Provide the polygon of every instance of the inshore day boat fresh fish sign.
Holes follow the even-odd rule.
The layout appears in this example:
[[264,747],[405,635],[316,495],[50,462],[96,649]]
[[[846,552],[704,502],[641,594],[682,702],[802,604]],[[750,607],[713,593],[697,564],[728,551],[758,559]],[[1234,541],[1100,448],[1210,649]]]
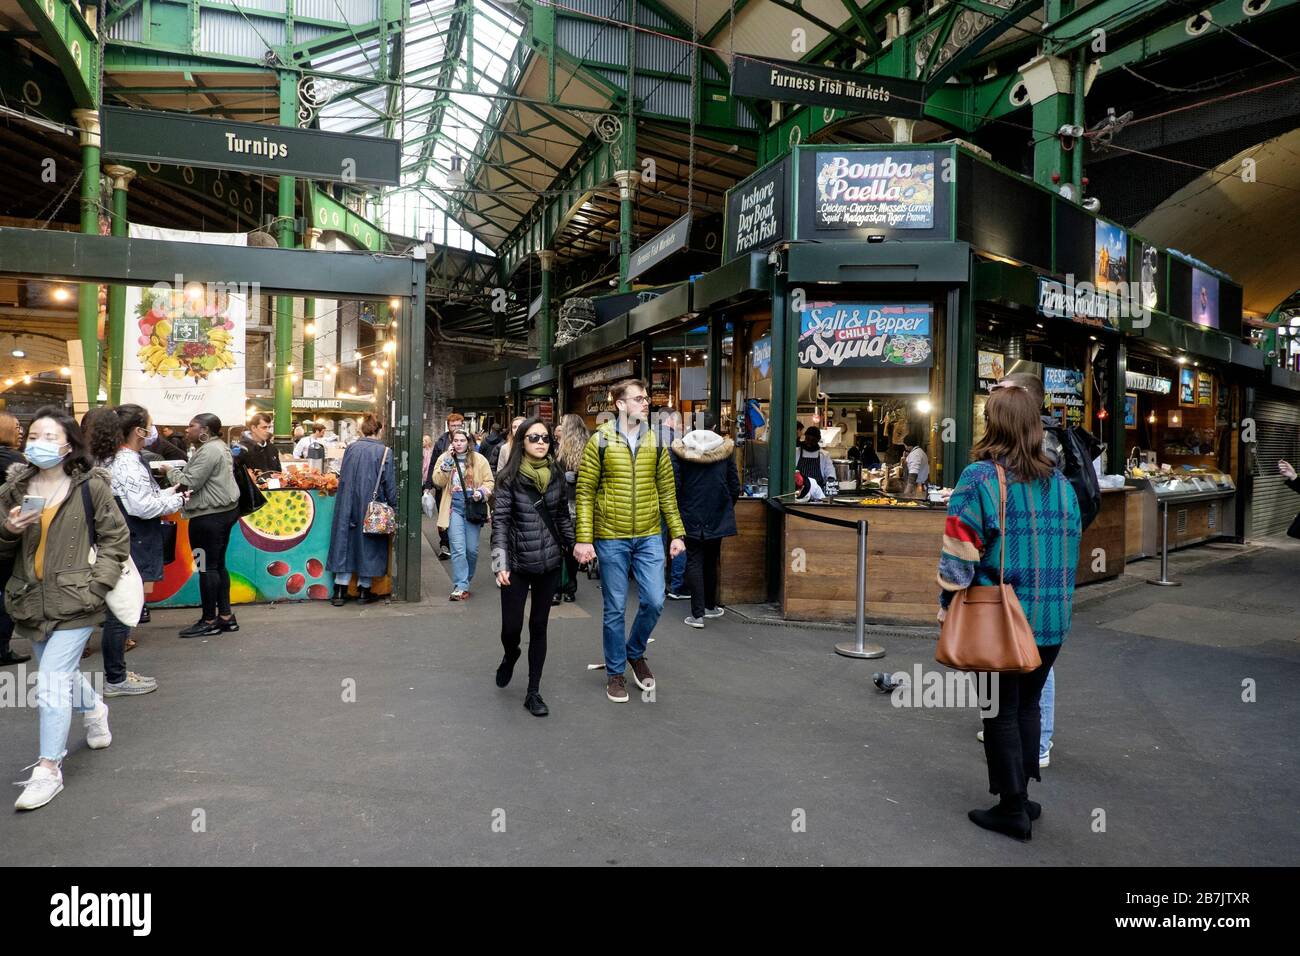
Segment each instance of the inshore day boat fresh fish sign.
[[884,304],[812,302],[802,310],[798,353],[800,367],[821,368],[848,366],[927,368],[933,365],[932,325],[933,309],[929,303]]

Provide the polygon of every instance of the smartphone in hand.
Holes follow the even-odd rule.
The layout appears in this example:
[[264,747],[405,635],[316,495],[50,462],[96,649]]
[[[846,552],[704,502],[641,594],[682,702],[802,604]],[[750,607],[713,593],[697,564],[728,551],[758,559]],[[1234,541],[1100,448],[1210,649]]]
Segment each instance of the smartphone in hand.
[[45,499],[39,496],[25,495],[21,503],[20,514],[38,513],[44,510],[45,504]]

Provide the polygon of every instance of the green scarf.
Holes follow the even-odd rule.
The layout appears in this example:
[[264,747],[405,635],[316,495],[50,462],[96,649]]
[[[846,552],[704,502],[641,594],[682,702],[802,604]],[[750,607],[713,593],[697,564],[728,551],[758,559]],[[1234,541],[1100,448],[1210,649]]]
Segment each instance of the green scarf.
[[552,462],[550,456],[538,461],[525,454],[519,465],[519,474],[530,480],[540,493],[544,494],[551,478],[552,472]]

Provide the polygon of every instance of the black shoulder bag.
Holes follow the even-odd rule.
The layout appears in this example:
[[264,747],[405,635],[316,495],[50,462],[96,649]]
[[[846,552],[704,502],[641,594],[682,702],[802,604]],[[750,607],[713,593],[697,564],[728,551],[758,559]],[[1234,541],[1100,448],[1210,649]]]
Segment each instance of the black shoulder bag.
[[469,524],[482,525],[488,521],[488,509],[486,500],[474,500],[471,495],[471,490],[468,486],[459,462],[455,458],[453,452],[453,460],[460,478],[464,503],[464,518]]
[[[532,499],[533,505],[540,515],[562,552],[566,550],[565,541],[559,530],[546,502],[544,493],[539,492],[532,483],[521,480],[517,483],[526,489]],[[554,472],[551,481],[557,480]]]

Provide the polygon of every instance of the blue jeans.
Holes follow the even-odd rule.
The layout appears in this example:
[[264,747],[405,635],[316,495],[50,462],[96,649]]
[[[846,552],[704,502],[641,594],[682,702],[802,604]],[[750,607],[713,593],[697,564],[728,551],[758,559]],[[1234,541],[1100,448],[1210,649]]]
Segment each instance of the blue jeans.
[[[684,551],[670,561],[670,577],[668,585],[668,590],[676,594],[681,594],[684,586],[684,578],[687,561],[687,553]],[[661,539],[665,555],[669,552],[672,537],[666,522],[661,519]]]
[[448,535],[451,554],[452,577],[454,590],[469,590],[476,568],[481,527],[467,522],[464,517],[464,499],[458,494],[452,498]]
[[[663,542],[657,534],[644,537],[596,540],[594,546],[599,562],[603,596],[603,645],[607,676],[617,676],[624,672],[628,660],[638,660],[644,656],[650,635],[662,612],[665,595]],[[636,578],[639,606],[630,634],[625,637],[625,616],[630,571]]]
[[98,709],[101,699],[79,669],[81,654],[92,632],[92,627],[55,630],[46,641],[32,641],[32,651],[38,666],[38,685],[37,697],[40,715],[40,758],[60,762],[66,754],[66,748],[73,712],[86,713]]
[[[334,575],[334,584],[338,587],[348,587],[352,582],[354,575],[352,572],[336,572]],[[369,577],[357,575],[357,586],[360,588],[367,588],[371,586],[373,580]]]
[[1048,673],[1042,692],[1040,700],[1041,719],[1040,742],[1039,746],[1040,758],[1047,753],[1052,741],[1054,726],[1054,666]]

